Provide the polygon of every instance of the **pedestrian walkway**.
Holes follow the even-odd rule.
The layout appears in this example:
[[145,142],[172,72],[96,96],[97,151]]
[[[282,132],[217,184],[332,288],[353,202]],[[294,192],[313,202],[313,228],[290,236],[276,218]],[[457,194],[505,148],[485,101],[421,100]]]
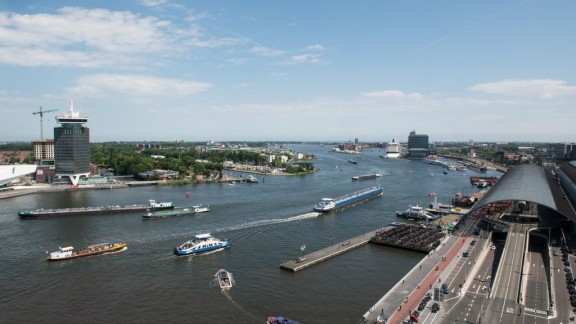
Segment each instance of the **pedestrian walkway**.
[[443,276],[448,274],[454,266],[453,263],[458,261],[457,256],[465,245],[468,239],[457,236],[448,236],[440,246],[425,257],[408,273],[383,297],[367,312],[363,315],[365,323],[376,323],[383,320],[387,323],[400,323],[404,320],[409,317],[411,311],[415,310],[430,288]]

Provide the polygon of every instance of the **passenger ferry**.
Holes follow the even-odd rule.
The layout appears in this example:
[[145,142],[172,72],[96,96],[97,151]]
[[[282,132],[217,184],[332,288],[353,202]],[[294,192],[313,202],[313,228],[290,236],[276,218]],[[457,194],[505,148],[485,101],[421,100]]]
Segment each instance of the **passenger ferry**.
[[175,248],[174,253],[177,255],[181,255],[198,254],[221,249],[227,248],[232,244],[226,240],[220,240],[213,237],[208,233],[204,234],[195,235],[194,239],[186,242],[183,244]]
[[72,246],[61,248],[60,247],[58,251],[50,253],[47,259],[49,261],[53,261],[64,260],[82,257],[107,253],[123,251],[126,247],[126,243],[122,242],[123,243],[103,243],[89,246],[83,249],[79,250],[75,250]]
[[383,189],[380,185],[355,192],[335,198],[323,198],[319,203],[314,206],[313,210],[319,212],[329,212],[335,210],[340,209],[355,203],[381,196],[383,193]]

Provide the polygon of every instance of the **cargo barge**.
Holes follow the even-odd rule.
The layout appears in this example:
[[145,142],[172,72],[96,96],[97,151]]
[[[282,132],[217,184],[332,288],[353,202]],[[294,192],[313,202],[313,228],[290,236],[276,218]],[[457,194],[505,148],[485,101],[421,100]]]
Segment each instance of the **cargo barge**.
[[383,189],[380,185],[375,187],[373,187],[358,191],[335,198],[323,198],[319,203],[314,206],[313,210],[319,212],[328,212],[343,208],[353,204],[381,196],[383,193]]
[[376,174],[370,174],[357,176],[353,176],[352,179],[354,181],[359,181],[364,180],[377,178],[382,176],[382,174],[378,173],[374,173]]
[[115,206],[85,207],[54,209],[40,209],[19,211],[18,214],[21,218],[37,218],[42,217],[65,216],[100,214],[105,214],[127,212],[136,212],[146,210],[158,210],[173,209],[174,207],[173,202],[157,202],[154,200],[149,200],[149,204],[145,205],[133,204],[135,205]]

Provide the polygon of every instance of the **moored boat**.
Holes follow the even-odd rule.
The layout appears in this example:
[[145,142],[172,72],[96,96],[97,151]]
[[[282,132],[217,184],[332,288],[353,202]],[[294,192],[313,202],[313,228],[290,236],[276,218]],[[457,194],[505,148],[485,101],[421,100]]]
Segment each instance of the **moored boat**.
[[418,205],[410,205],[408,209],[404,211],[397,211],[396,214],[399,217],[403,217],[408,219],[423,220],[433,220],[438,219],[439,216],[435,215],[432,214],[423,207],[422,207]]
[[400,158],[401,154],[401,148],[400,143],[396,142],[395,139],[391,139],[393,140],[385,145],[385,150],[386,152],[381,155],[382,158],[391,159],[396,159]]
[[234,281],[233,277],[231,273],[224,269],[220,269],[215,275],[215,277],[221,289],[227,289],[232,288]]
[[343,208],[352,204],[377,197],[381,196],[383,193],[383,188],[380,186],[376,186],[348,194],[335,198],[323,198],[319,203],[314,206],[313,210],[319,212],[327,212]]
[[226,248],[230,247],[231,243],[226,240],[222,240],[214,238],[211,234],[207,233],[205,234],[201,234],[195,235],[194,239],[186,242],[183,244],[175,248],[174,253],[177,255],[181,255],[198,254],[212,251]]
[[58,251],[50,253],[47,259],[49,261],[55,261],[64,260],[88,256],[120,251],[126,248],[126,243],[122,242],[120,243],[103,243],[89,246],[83,249],[79,250],[75,250],[72,246],[61,248],[60,247]]
[[259,181],[255,176],[251,175],[250,175],[246,178],[246,182],[251,183],[258,183]]

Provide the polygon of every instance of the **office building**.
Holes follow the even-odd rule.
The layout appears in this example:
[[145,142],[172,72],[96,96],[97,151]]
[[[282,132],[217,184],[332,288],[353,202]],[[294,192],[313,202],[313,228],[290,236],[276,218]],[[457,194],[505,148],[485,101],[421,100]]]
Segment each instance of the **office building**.
[[62,126],[54,128],[54,153],[56,177],[61,178],[69,178],[72,185],[77,185],[80,177],[88,177],[90,174],[90,156],[89,133],[89,128],[82,126],[89,120],[84,117],[80,117],[79,113],[73,111],[73,104],[71,101],[70,109],[64,116],[56,117],[56,121]]

